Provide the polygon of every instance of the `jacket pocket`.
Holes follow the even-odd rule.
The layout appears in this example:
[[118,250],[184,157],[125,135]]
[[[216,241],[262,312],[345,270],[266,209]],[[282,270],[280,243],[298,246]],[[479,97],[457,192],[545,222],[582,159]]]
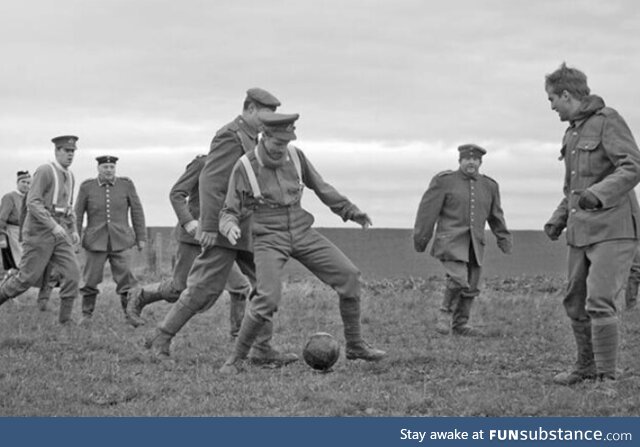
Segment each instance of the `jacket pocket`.
[[581,137],[576,146],[578,153],[578,171],[581,176],[594,176],[594,167],[593,165],[596,154],[594,152],[601,143],[601,139],[598,137]]

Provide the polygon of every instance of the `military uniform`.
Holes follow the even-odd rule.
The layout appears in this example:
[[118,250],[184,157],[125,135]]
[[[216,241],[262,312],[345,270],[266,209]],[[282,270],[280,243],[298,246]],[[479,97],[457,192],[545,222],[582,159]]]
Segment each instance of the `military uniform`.
[[[499,248],[505,253],[510,253],[512,244],[511,235],[507,228],[500,202],[499,188],[497,182],[489,177],[478,173],[471,176],[460,169],[455,171],[447,171],[437,174],[432,180],[421,200],[415,221],[413,237],[416,251],[423,253],[433,236],[431,255],[440,260],[446,272],[447,280],[445,295],[440,311],[445,314],[444,319],[448,321],[452,316],[451,326],[454,332],[463,335],[472,335],[467,325],[473,300],[479,293],[478,285],[481,277],[485,243],[485,224],[487,223],[496,237]],[[459,148],[461,155],[470,147],[478,147],[474,145],[464,145]],[[486,151],[480,147],[479,157]],[[432,235],[436,225],[435,236]]]
[[[85,213],[87,217],[87,226],[82,233],[82,246],[86,251],[86,259],[83,274],[83,285],[80,290],[82,297],[82,312],[84,317],[90,317],[93,313],[98,293],[97,285],[102,282],[105,261],[109,261],[113,278],[117,285],[116,292],[120,295],[123,306],[126,305],[126,293],[138,283],[131,271],[129,249],[140,242],[146,242],[146,232],[144,212],[133,182],[128,177],[116,177],[111,181],[103,180],[99,177],[85,180],[80,186],[75,210],[77,217],[77,227],[81,229]],[[133,229],[129,225],[129,213]]]
[[[314,220],[313,216],[303,209],[300,202],[304,186],[312,189],[324,204],[345,221],[369,222],[368,217],[332,186],[326,183],[300,150],[292,146],[278,163],[271,160],[265,148],[265,143],[262,139],[255,149],[244,156],[235,166],[231,176],[224,207],[220,215],[219,230],[229,238],[231,228],[239,228],[243,237],[245,233],[246,222],[252,220],[251,231],[257,275],[257,293],[251,301],[236,344],[235,354],[229,363],[234,363],[246,356],[253,339],[264,322],[269,322],[278,308],[282,292],[282,272],[287,261],[293,257],[339,294],[339,306],[344,326],[344,333],[347,344],[347,358],[362,358],[368,360],[380,360],[386,353],[365,346],[361,336],[360,319],[360,298],[361,292],[360,271],[337,247],[311,227]],[[297,114],[289,115],[261,112],[265,134],[290,141],[295,138],[293,123],[298,118]],[[357,350],[361,355],[352,355]]]
[[[203,248],[191,267],[187,281],[187,286],[152,336],[146,340],[145,345],[151,348],[160,356],[169,355],[170,343],[174,335],[198,312],[212,305],[224,290],[229,275],[235,262],[251,283],[255,285],[255,269],[248,223],[247,222],[245,236],[236,246],[232,246],[224,236],[217,235],[213,246]],[[228,186],[229,177],[236,162],[245,153],[253,150],[257,142],[258,130],[245,121],[242,115],[220,129],[213,138],[207,158],[199,178],[200,212],[199,226],[201,231],[213,233],[218,232],[218,215],[223,205]],[[263,107],[274,109],[281,104],[273,95],[261,89],[255,88],[247,91],[247,98],[244,102],[250,101]],[[255,345],[257,355],[268,357],[275,353],[269,342],[271,335],[271,327],[266,327],[263,338]]]
[[22,209],[22,203],[26,195],[18,191],[13,191],[4,195],[0,202],[0,232],[5,232],[7,239],[8,247],[2,250],[3,261],[5,270],[16,268],[20,262],[22,255],[22,247],[20,241],[20,224]]
[[[35,171],[32,184],[27,196],[27,213],[23,228],[23,254],[17,274],[5,279],[0,287],[0,304],[24,292],[31,286],[39,284],[48,265],[54,267],[60,275],[60,303],[59,322],[64,323],[70,322],[74,299],[78,295],[79,270],[73,246],[72,236],[77,234],[76,220],[72,204],[72,200],[75,181],[72,172],[55,161],[48,164],[42,165]],[[76,149],[77,136],[64,136],[52,139],[57,149]],[[68,233],[64,236],[53,232],[60,226]]]
[[625,305],[627,310],[633,309],[637,307],[637,299],[638,289],[640,282],[640,245],[636,250],[630,271],[625,294]]
[[[569,246],[568,287],[563,304],[572,324],[578,347],[578,360],[581,377],[614,377],[618,342],[618,322],[615,301],[616,296],[622,293],[637,248],[638,230],[640,215],[637,200],[633,189],[640,180],[640,152],[626,123],[615,110],[605,106],[604,101],[596,95],[590,95],[581,100],[581,107],[564,134],[561,158],[565,163],[564,197],[545,227],[545,232],[555,240],[566,227],[566,238]],[[583,198],[588,194],[596,197],[599,205],[591,206]]]
[[[199,176],[205,164],[206,155],[199,155],[191,162],[172,188],[169,195],[172,206],[178,218],[178,223],[175,228],[174,234],[178,244],[175,263],[172,278],[137,290],[133,295],[127,309],[129,320],[135,327],[145,322],[140,319],[140,314],[144,306],[155,301],[163,300],[174,303],[186,287],[186,283],[189,271],[194,261],[200,253],[201,249],[200,243],[185,229],[186,225],[198,219],[200,215],[199,184]],[[240,326],[244,312],[245,302],[251,291],[251,285],[241,272],[238,266],[234,263],[227,280],[226,288],[230,296],[230,332],[232,336],[236,336]]]

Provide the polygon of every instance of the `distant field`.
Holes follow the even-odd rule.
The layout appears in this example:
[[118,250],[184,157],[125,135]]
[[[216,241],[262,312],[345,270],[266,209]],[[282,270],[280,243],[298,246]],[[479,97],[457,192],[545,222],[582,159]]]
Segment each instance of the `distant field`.
[[[366,231],[355,229],[319,228],[320,232],[331,240],[347,254],[362,271],[364,277],[380,277],[387,278],[412,276],[426,278],[443,273],[439,263],[428,254],[430,246],[425,253],[419,254],[414,251],[411,230],[405,229],[370,229]],[[566,245],[563,238],[556,242],[549,241],[542,231],[514,231],[514,253],[507,257],[498,250],[493,234],[487,233],[484,272],[484,277],[510,277],[526,275],[547,275],[564,277],[566,270]],[[163,248],[161,256],[164,264],[169,264],[173,251],[172,229],[167,227],[153,227],[148,230],[154,239],[160,233]],[[297,275],[305,271],[296,263],[292,263],[289,270],[291,274]],[[142,256],[140,262],[145,262]]]

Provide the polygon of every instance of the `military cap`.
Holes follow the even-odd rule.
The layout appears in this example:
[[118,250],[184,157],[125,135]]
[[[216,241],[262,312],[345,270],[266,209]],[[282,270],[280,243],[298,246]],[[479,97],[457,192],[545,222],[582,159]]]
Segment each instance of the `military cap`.
[[77,150],[76,143],[79,139],[77,136],[69,135],[64,135],[56,137],[51,140],[54,144],[56,149],[63,148],[68,149],[72,149]]
[[115,164],[117,162],[118,158],[118,157],[113,156],[109,155],[106,155],[97,157],[96,158],[98,165],[109,163]]
[[263,105],[267,107],[271,107],[275,108],[281,105],[280,101],[273,95],[267,91],[263,89],[259,88],[252,88],[247,91],[247,99],[254,101]]
[[473,144],[464,144],[460,146],[459,145],[458,150],[460,154],[460,158],[466,158],[473,157],[480,158],[488,152],[485,149],[477,145]]
[[30,178],[31,176],[29,172],[30,171],[18,171],[17,174],[17,181],[19,181],[26,178]]
[[295,140],[296,138],[294,122],[299,118],[299,114],[285,114],[262,110],[258,113],[258,117],[261,121],[264,132],[268,135],[285,140]]

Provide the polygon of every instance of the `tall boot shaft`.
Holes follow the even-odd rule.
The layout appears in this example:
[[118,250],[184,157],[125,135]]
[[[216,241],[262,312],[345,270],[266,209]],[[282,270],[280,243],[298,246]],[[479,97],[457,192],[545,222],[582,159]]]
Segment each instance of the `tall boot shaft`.
[[246,296],[242,294],[236,293],[229,293],[230,299],[230,312],[229,316],[230,328],[230,335],[235,338],[237,336],[241,326],[245,311],[246,305]]
[[64,324],[71,322],[71,317],[73,309],[73,305],[76,297],[60,297],[59,318],[59,323]]
[[593,351],[598,377],[604,378],[615,379],[619,338],[618,321],[617,317],[609,317],[600,319],[592,319],[591,323]]
[[361,310],[359,297],[346,297],[340,296],[339,307],[341,318],[343,323],[345,339],[347,343],[358,343],[362,341],[361,324]]
[[[234,351],[234,360],[241,360],[246,358],[252,346],[259,336],[263,333],[266,321],[261,319],[255,318],[248,313],[245,313],[235,344]],[[271,323],[272,322],[268,322],[270,327]]]
[[93,312],[94,312],[96,303],[97,297],[96,295],[84,295],[86,296],[82,296],[82,314],[85,316],[92,316]]
[[637,280],[633,277],[629,277],[626,290],[625,297],[625,305],[626,309],[631,309],[635,308],[637,304],[637,300],[638,288],[639,284]]
[[171,307],[161,323],[157,327],[171,336],[173,336],[196,314],[191,309],[185,306],[180,301],[176,301]]

